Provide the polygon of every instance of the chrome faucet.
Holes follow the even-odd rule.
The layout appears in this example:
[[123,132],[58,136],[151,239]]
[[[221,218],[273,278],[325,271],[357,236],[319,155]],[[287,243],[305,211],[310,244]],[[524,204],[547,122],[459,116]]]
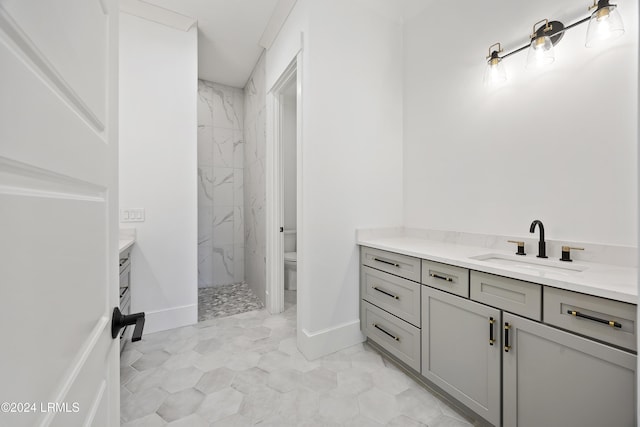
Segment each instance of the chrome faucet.
[[543,258],[547,258],[546,253],[546,245],[544,235],[544,228],[543,223],[539,220],[534,220],[531,224],[530,229],[530,233],[535,233],[535,229],[538,225],[540,233],[539,248],[539,253],[536,257]]

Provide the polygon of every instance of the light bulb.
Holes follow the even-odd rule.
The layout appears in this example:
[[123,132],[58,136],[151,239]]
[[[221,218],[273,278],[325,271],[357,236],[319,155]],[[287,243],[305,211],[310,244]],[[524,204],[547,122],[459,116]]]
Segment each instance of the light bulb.
[[587,30],[586,47],[594,47],[600,44],[604,41],[616,38],[624,34],[624,26],[621,18],[616,6],[612,5],[608,5],[600,8],[593,12],[589,21],[589,25]]
[[506,72],[503,64],[501,58],[493,57],[488,60],[486,71],[485,69],[484,82],[485,86],[490,87],[494,87],[499,85],[505,82],[507,78]]
[[549,36],[540,36],[532,39],[527,58],[526,68],[540,68],[546,65],[553,63],[555,59],[553,44]]

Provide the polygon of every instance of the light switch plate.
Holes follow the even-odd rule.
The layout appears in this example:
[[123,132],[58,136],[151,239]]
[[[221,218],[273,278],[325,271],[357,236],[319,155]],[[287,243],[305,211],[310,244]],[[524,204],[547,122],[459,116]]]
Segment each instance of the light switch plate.
[[144,208],[136,208],[132,209],[120,209],[120,222],[126,223],[127,222],[145,222],[145,212]]

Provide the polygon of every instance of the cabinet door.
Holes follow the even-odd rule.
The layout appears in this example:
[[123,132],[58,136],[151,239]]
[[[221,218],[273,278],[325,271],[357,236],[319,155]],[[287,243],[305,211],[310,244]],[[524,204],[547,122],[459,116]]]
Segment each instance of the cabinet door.
[[[494,425],[500,425],[500,358],[501,354],[500,329],[500,311],[496,309],[424,286],[422,290],[422,375],[457,399],[462,403]],[[496,342],[489,341],[492,336]]]
[[[635,426],[636,388],[636,355],[535,322],[507,313],[503,313],[503,328],[505,348],[503,355],[503,396],[504,425],[522,427],[557,426],[568,427]],[[507,352],[507,342],[510,347]]]

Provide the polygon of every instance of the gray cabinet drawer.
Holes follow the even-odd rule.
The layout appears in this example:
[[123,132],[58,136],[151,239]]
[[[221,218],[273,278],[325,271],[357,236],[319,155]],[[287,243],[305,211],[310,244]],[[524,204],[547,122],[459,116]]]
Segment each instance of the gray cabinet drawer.
[[539,321],[541,320],[541,314],[542,286],[537,284],[522,281],[475,271],[471,271],[470,278],[470,293],[473,300]]
[[435,288],[451,293],[467,298],[469,297],[469,270],[465,268],[453,266],[432,261],[422,260],[422,283]]
[[544,322],[571,331],[625,348],[633,350],[637,350],[636,305],[625,303],[545,286],[544,291],[543,317]]
[[420,326],[420,284],[365,266],[364,265],[361,269],[360,283],[361,281],[361,297],[367,301],[418,327]]
[[396,317],[363,300],[363,315],[362,319],[363,325],[363,331],[367,337],[381,346],[394,356],[416,371],[420,372],[420,329]]
[[418,282],[420,281],[420,259],[391,252],[375,249],[363,246],[361,249],[361,264],[365,265],[411,280]]

